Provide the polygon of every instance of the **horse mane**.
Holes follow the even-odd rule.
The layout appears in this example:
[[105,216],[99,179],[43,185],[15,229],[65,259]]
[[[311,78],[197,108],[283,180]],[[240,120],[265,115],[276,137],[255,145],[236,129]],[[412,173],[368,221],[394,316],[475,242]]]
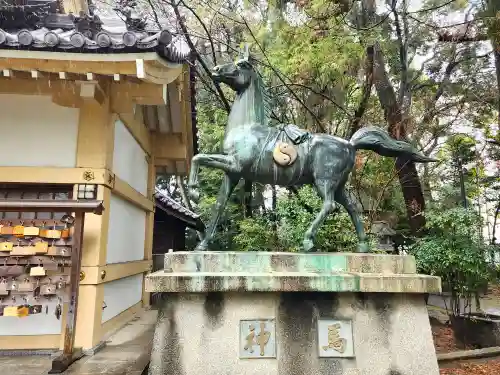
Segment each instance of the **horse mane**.
[[268,125],[271,116],[272,108],[272,98],[265,84],[261,74],[255,69],[252,64],[252,68],[255,74],[255,79],[256,87],[260,92],[262,96],[263,103],[264,109],[264,118],[265,124],[262,125]]

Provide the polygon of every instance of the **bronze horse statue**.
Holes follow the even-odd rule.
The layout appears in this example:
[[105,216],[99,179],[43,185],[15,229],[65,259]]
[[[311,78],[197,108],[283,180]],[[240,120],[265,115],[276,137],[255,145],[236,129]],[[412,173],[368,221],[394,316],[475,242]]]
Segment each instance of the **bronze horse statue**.
[[[358,252],[368,252],[369,248],[361,217],[346,192],[345,185],[354,165],[356,151],[360,149],[373,151],[383,156],[395,157],[402,156],[416,162],[431,162],[436,160],[427,157],[418,152],[408,143],[391,138],[387,132],[377,127],[365,127],[360,129],[348,140],[325,134],[311,134],[293,125],[278,127],[269,127],[270,101],[262,78],[254,68],[248,55],[235,62],[217,66],[213,69],[213,79],[227,85],[237,93],[230,112],[223,142],[222,154],[196,154],[192,160],[188,185],[191,197],[195,198],[199,195],[196,190],[200,166],[222,170],[225,174],[205,237],[198,245],[196,250],[201,251],[207,250],[229,198],[241,178],[254,182],[284,186],[298,186],[306,184],[313,184],[323,201],[323,206],[304,235],[303,248],[306,252],[314,250],[314,241],[317,231],[326,218],[336,207],[335,201],[344,207],[350,216],[355,228],[359,242]],[[285,147],[292,151],[289,155],[283,155]]]

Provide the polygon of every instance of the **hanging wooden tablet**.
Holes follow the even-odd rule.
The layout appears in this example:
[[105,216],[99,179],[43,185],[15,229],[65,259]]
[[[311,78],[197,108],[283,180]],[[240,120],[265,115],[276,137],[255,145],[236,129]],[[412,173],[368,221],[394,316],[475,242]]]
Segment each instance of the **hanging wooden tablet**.
[[0,295],[2,296],[9,295],[8,284],[5,279],[0,282]]
[[18,306],[17,316],[21,318],[23,317],[27,317],[29,314],[29,307],[28,305]]
[[0,234],[3,235],[12,235],[13,233],[13,228],[11,224],[12,223],[8,223],[10,224],[4,225],[0,228]]
[[33,282],[29,279],[26,279],[19,283],[18,287],[18,291],[23,292],[30,292],[34,291],[35,287],[35,283]]
[[17,306],[6,306],[4,309],[3,314],[4,316],[17,317],[18,315],[18,310]]
[[38,266],[34,267],[31,267],[30,272],[30,276],[45,276],[46,274],[45,268],[42,266]]
[[24,225],[20,224],[13,227],[13,233],[12,233],[14,236],[19,238],[24,237]]
[[0,251],[12,251],[14,244],[12,242],[8,241],[2,241],[4,242],[0,242]]
[[40,290],[40,295],[46,296],[49,295],[55,295],[56,293],[56,286],[53,284],[44,284],[46,285],[41,285]]
[[61,238],[65,238],[65,239],[70,237],[70,229],[74,224],[75,219],[73,216],[69,215],[65,215],[61,218],[61,222],[63,222],[65,226],[64,225],[64,229],[61,232]]
[[24,267],[17,264],[15,265],[10,265],[7,271],[7,275],[11,277],[17,277],[23,274],[24,272]]
[[15,246],[12,250],[10,254],[13,256],[25,256],[34,255],[35,253],[35,246]]
[[48,243],[44,241],[39,241],[41,242],[36,242],[34,246],[35,248],[35,253],[38,254],[46,254],[48,251]]
[[61,238],[61,232],[60,230],[52,229],[42,229],[40,232],[40,236],[46,238],[54,239],[58,239]]
[[24,236],[38,236],[40,233],[40,228],[39,228],[35,226],[26,226],[28,227],[24,227]]

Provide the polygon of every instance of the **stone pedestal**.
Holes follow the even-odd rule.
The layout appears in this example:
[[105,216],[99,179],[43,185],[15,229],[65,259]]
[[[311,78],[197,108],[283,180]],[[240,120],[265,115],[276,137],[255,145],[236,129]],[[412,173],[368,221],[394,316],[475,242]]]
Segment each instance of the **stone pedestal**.
[[154,339],[149,375],[432,375],[438,375],[439,372],[423,293],[441,292],[440,278],[416,274],[415,259],[410,256],[335,253],[327,254],[208,252],[176,252],[165,255],[164,270],[149,275],[146,280],[146,291],[163,293]]

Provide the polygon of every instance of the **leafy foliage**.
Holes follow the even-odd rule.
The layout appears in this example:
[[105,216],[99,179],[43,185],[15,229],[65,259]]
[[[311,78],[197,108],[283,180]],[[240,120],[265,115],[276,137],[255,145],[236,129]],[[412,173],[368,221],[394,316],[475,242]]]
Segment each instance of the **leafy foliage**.
[[427,236],[418,240],[413,246],[411,252],[416,256],[418,270],[424,273],[441,277],[443,285],[452,292],[452,300],[451,313],[460,314],[459,300],[462,298],[470,302],[472,295],[493,278],[492,269],[486,259],[489,249],[479,238],[477,228],[482,226],[480,217],[472,210],[458,207],[444,211],[427,212],[427,227],[429,231]]
[[[197,114],[201,153],[219,152],[227,117],[226,108],[201,61],[209,67],[235,59],[240,42],[250,42],[257,66],[274,99],[273,123],[293,123],[308,129],[348,138],[356,126],[356,115],[360,125],[373,124],[388,128],[388,111],[381,101],[391,86],[403,117],[404,137],[427,155],[436,155],[441,162],[419,167],[418,172],[429,211],[424,213],[427,220],[428,236],[418,241],[413,250],[422,271],[443,276],[446,283],[457,284],[455,294],[466,295],[484,281],[487,267],[484,258],[485,248],[479,211],[488,218],[500,216],[498,168],[490,165],[500,158],[500,146],[484,145],[479,136],[500,141],[500,136],[494,123],[498,121],[498,87],[491,45],[482,39],[465,43],[437,42],[439,32],[452,30],[454,22],[460,27],[466,17],[475,17],[475,27],[493,41],[498,38],[498,18],[494,17],[495,2],[428,0],[420,2],[396,1],[379,3],[363,0],[356,2],[316,0],[242,2],[193,0],[179,3],[188,35],[198,39],[197,51],[200,57],[195,65],[197,76]],[[251,215],[246,215],[243,205],[244,192],[241,184],[234,193],[221,221],[214,248],[221,250],[271,250],[296,251],[301,245],[303,234],[314,217],[304,207],[304,203],[316,212],[319,208],[319,197],[308,187],[299,190],[299,198],[280,190],[276,197],[269,195],[271,186],[253,186]],[[403,191],[415,187],[399,178],[393,159],[380,157],[371,152],[359,152],[349,186],[365,215],[367,226],[388,213],[395,217],[394,225],[399,233],[408,231],[409,222]],[[323,251],[352,251],[356,243],[352,223],[342,208],[338,213],[330,215],[318,234],[318,247]],[[196,208],[207,222],[220,185],[221,172],[202,168],[200,179],[201,200]],[[367,49],[378,42],[384,55],[387,78],[382,86],[365,86],[371,75]],[[459,170],[462,166],[470,211],[461,210]],[[498,210],[484,210],[485,201],[494,203]],[[228,102],[232,99],[232,93],[222,88]],[[361,105],[366,87],[368,95],[363,109]]]
[[[314,214],[309,213],[305,209],[299,202],[299,198],[294,196],[281,196],[278,201],[277,210],[280,221],[280,226],[278,232],[278,237],[280,245],[284,250],[291,251],[298,251],[301,247],[304,234],[312,221],[314,220]],[[318,232],[316,242],[317,246],[321,251],[330,252],[346,252],[355,251],[357,240],[351,220],[342,208],[340,212],[330,215]],[[299,190],[300,199],[313,209],[315,213],[320,211],[321,206],[321,200],[314,190],[310,187],[305,187]]]

